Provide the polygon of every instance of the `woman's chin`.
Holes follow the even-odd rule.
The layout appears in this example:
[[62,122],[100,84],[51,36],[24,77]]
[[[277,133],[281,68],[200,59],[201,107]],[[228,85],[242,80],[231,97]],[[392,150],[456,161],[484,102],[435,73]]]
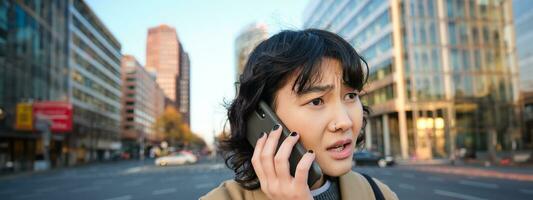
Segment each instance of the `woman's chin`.
[[334,177],[338,177],[343,175],[351,171],[352,169],[352,161],[349,159],[346,160],[329,162],[323,166],[321,164],[320,166],[322,170],[323,173],[329,176]]

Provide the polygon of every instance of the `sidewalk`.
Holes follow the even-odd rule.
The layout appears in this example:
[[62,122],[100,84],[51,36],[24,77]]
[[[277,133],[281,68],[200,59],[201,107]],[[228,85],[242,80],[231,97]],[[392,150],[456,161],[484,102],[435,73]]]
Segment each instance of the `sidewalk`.
[[453,164],[448,160],[433,160],[431,161],[402,161],[398,162],[400,166],[410,169],[427,172],[449,174],[459,175],[502,179],[524,181],[533,181],[533,165],[529,164],[499,166],[485,166],[484,162],[480,161],[472,162],[456,162]]

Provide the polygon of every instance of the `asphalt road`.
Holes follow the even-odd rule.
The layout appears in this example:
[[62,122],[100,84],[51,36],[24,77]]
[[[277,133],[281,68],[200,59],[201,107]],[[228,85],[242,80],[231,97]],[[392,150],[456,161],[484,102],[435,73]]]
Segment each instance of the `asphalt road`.
[[[86,199],[117,200],[140,199],[196,199],[232,176],[232,172],[221,163],[203,162],[193,165],[165,167],[157,167],[153,165],[153,161],[124,161],[118,162],[55,170],[41,173],[33,173],[4,177],[0,177],[0,199]],[[400,166],[382,169],[373,167],[362,167],[354,168],[355,171],[366,173],[383,181],[402,199],[429,199],[433,200],[448,199],[480,200],[487,199],[533,199],[533,182],[519,181],[451,175],[416,171],[407,166]]]

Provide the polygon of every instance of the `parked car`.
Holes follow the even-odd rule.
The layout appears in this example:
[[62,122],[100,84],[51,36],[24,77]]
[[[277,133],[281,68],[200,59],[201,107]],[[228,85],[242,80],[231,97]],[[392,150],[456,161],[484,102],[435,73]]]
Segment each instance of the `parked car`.
[[197,161],[197,157],[191,153],[187,152],[177,152],[171,154],[167,156],[160,157],[155,160],[155,164],[158,166],[176,165],[180,165],[196,163]]
[[384,156],[380,153],[366,150],[362,150],[357,152],[353,154],[353,159],[354,165],[358,166],[367,165],[377,165],[378,167],[382,167],[391,166],[395,164],[393,157],[389,156]]

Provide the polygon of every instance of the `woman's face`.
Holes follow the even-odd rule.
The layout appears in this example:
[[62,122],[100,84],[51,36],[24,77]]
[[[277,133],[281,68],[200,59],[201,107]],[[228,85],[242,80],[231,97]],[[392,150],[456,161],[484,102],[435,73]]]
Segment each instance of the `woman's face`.
[[296,74],[289,78],[288,81],[281,89],[277,91],[275,100],[276,108],[276,113],[289,130],[297,132],[300,136],[300,141],[306,149],[315,151],[316,159],[324,174],[331,176],[340,176],[350,171],[352,166],[352,157],[357,137],[362,126],[363,114],[362,105],[355,89],[343,84],[342,75],[342,68],[338,60],[329,58],[324,58],[320,67],[322,76],[320,81],[312,86],[309,90],[303,91],[299,94],[292,90],[292,86],[296,78]]

